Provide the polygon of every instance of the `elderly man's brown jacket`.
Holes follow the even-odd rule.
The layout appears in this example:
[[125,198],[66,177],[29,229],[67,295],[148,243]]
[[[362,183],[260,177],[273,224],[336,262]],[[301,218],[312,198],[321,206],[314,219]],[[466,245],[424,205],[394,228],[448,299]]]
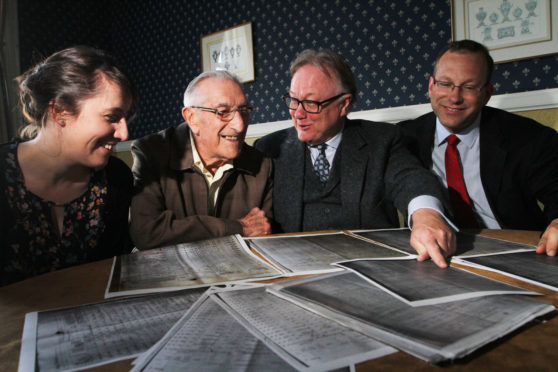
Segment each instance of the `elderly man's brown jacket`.
[[134,184],[134,194],[131,205],[131,218],[130,233],[133,241],[138,249],[147,249],[186,242],[242,233],[242,226],[237,220],[245,216],[255,207],[262,209],[268,217],[272,219],[272,191],[273,187],[272,172],[272,161],[257,150],[245,144],[240,154],[233,162],[235,168],[226,172],[219,192],[214,215],[209,215],[208,200],[208,186],[202,172],[194,165],[189,128],[185,122],[179,125],[135,141],[132,145]]

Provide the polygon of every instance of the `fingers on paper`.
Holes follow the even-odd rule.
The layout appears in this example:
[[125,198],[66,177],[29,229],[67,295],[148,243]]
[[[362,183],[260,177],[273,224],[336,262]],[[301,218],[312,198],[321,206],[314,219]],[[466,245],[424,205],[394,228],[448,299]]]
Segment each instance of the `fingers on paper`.
[[547,228],[540,240],[537,246],[536,252],[541,254],[545,253],[550,256],[555,256],[557,252],[558,248],[558,219],[554,219],[551,223]]

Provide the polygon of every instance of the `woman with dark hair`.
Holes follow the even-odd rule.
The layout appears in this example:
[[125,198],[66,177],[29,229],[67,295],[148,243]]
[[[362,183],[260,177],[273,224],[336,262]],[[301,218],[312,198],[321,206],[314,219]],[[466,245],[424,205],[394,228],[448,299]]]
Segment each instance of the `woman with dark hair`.
[[129,252],[131,247],[128,232],[128,214],[133,182],[130,169],[120,160],[110,155],[116,143],[128,139],[127,119],[137,103],[137,93],[134,83],[105,52],[87,46],[77,46],[57,52],[30,69],[18,78],[23,115],[29,124],[21,131],[21,138],[0,146],[0,285],[5,285],[32,276],[70,266]]

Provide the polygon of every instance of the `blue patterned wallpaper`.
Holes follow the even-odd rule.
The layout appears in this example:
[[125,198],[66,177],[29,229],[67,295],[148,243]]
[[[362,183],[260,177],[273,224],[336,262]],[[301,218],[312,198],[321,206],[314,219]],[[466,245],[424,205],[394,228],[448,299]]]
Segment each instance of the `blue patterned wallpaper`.
[[[256,81],[244,84],[249,100],[260,109],[253,122],[258,123],[288,119],[288,114],[279,98],[289,87],[288,66],[298,52],[306,48],[330,48],[344,55],[352,66],[358,82],[359,94],[355,111],[427,103],[427,84],[437,52],[451,39],[450,0],[370,0],[366,1],[338,0],[323,1],[291,0],[266,1],[262,0],[161,0],[81,1],[69,0],[47,1],[19,0],[21,60],[24,68],[29,65],[33,55],[39,53],[46,55],[62,47],[80,43],[89,43],[111,51],[136,79],[140,92],[140,115],[130,129],[131,138],[136,138],[181,122],[182,93],[188,82],[201,71],[200,37],[245,22],[252,21]],[[497,65],[493,79],[496,94],[512,93],[558,87],[558,56],[550,56]]]
[[105,9],[110,9],[110,0],[83,1],[53,0],[38,1],[34,0],[18,0],[18,16],[20,44],[20,60],[22,72],[28,68],[54,52],[70,46],[84,44],[98,47],[108,50],[112,50],[111,43],[111,18]]

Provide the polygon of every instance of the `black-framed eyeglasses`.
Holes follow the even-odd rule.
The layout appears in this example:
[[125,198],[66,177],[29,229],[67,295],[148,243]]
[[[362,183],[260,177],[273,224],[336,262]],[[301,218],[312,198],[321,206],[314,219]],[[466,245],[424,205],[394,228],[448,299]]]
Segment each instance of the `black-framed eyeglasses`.
[[258,108],[246,105],[245,106],[241,106],[235,109],[225,109],[219,110],[219,109],[197,106],[191,106],[189,107],[199,109],[201,110],[211,112],[218,116],[222,121],[229,122],[234,118],[236,112],[239,112],[243,117],[248,118],[256,112]]
[[291,96],[287,93],[281,97],[289,110],[296,110],[301,103],[303,108],[306,112],[315,114],[320,112],[323,105],[327,103],[335,100],[349,93],[344,92],[339,94],[335,96],[322,101],[304,100],[299,100]]
[[478,95],[482,90],[482,89],[488,85],[488,82],[480,86],[476,85],[467,84],[457,85],[451,82],[446,81],[438,80],[437,81],[435,77],[431,77],[433,78],[433,84],[437,87],[440,92],[445,93],[451,93],[455,88],[460,89],[463,95],[474,96]]

